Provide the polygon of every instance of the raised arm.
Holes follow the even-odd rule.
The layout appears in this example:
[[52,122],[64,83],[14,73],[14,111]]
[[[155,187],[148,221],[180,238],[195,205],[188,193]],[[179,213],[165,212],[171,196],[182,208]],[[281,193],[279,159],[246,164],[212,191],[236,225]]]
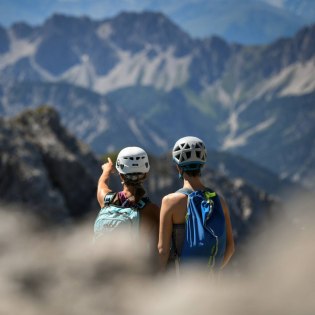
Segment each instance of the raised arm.
[[101,208],[104,206],[104,199],[105,195],[109,192],[111,192],[111,190],[109,187],[109,180],[110,174],[114,171],[114,167],[112,162],[110,158],[108,156],[108,162],[102,165],[102,173],[98,181],[97,194],[97,199],[99,203]]
[[225,267],[234,253],[235,249],[234,246],[234,242],[232,228],[228,207],[225,201],[221,196],[220,199],[225,218],[226,224],[227,240],[226,249],[223,262],[221,268],[221,269]]

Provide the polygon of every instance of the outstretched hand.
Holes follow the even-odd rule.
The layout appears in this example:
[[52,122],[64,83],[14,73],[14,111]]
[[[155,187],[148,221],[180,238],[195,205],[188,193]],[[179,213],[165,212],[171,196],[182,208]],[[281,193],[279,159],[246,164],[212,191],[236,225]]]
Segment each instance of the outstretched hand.
[[113,173],[115,169],[114,168],[113,162],[112,161],[110,157],[108,157],[108,162],[104,163],[102,166],[103,173],[104,172]]

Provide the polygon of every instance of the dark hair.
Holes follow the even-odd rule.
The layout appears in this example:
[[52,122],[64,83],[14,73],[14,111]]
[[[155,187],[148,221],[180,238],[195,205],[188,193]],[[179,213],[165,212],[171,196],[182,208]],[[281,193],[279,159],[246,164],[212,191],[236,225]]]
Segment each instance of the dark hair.
[[196,177],[201,175],[201,168],[204,166],[200,164],[196,165],[197,164],[189,164],[182,167],[180,167],[180,168],[184,174],[185,172],[188,176],[192,177]]
[[125,185],[130,187],[130,186],[134,188],[134,192],[133,197],[135,198],[130,198],[130,200],[135,202],[135,203],[139,202],[146,192],[143,186],[143,181],[146,177],[146,174],[142,175],[140,179],[139,178],[135,179],[130,179],[128,175],[121,174],[123,178],[124,182]]

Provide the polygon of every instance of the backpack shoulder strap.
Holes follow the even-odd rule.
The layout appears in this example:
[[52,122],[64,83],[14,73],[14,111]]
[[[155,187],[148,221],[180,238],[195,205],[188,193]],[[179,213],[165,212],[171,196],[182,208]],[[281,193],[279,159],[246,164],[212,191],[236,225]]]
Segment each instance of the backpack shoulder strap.
[[[215,197],[217,196],[216,192],[215,192],[211,189],[207,187],[203,190],[204,195],[206,199],[210,199]],[[182,193],[188,196],[193,192],[194,192],[193,190],[186,188],[182,188],[176,191],[177,192]]]
[[113,201],[116,195],[116,193],[114,192],[110,192],[106,194],[104,198],[104,207],[107,206],[109,206]]
[[139,209],[139,210],[144,208],[147,204],[151,202],[149,198],[150,197],[144,197],[140,199],[136,205],[136,208]]
[[184,194],[188,196],[189,194],[193,192],[193,190],[186,188],[182,188],[176,191],[176,192]]

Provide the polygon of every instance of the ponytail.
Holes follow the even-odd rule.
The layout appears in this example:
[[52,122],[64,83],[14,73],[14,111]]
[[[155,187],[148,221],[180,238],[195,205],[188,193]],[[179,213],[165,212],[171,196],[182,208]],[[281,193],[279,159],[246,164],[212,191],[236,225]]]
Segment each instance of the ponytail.
[[143,181],[146,177],[146,174],[140,174],[142,175],[136,178],[131,178],[126,174],[127,175],[122,175],[123,177],[124,183],[126,186],[133,187],[134,192],[132,197],[128,199],[131,201],[138,203],[145,194],[146,192],[143,186]]
[[142,184],[143,183],[138,183],[134,185],[135,191],[134,193],[135,203],[138,203],[145,194],[146,192]]

